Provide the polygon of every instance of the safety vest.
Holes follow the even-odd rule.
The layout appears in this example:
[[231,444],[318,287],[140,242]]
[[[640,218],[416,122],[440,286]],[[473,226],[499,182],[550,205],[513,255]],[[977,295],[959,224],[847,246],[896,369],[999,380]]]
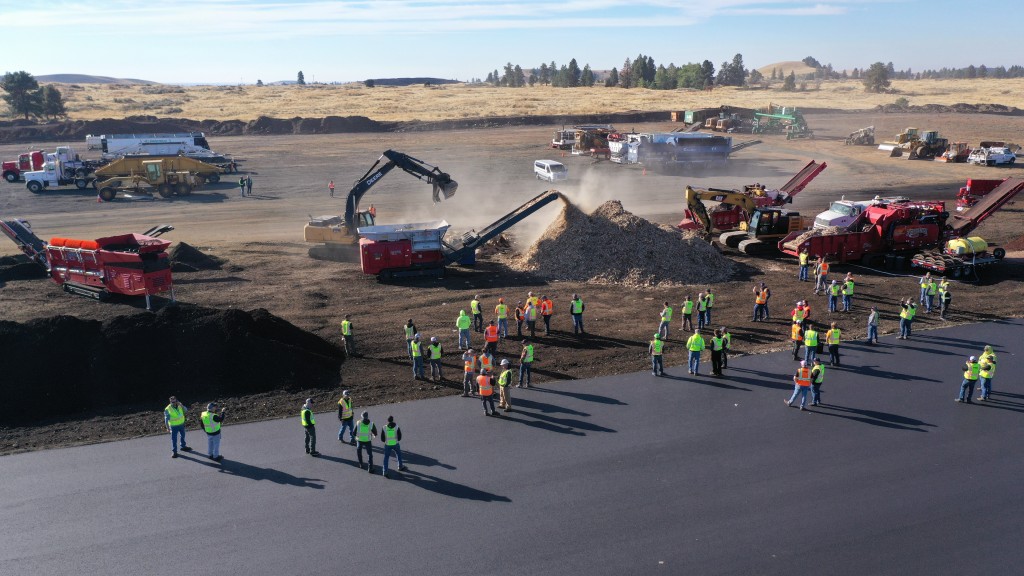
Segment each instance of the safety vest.
[[830,265],[826,262],[823,262],[820,267],[821,271],[821,275],[824,276],[828,274],[829,268]]
[[493,370],[493,356],[489,354],[480,355],[479,359],[481,371],[487,371],[489,372]]
[[351,398],[342,397],[338,402],[341,407],[341,415],[342,419],[348,419],[353,417],[352,408],[352,402]]
[[683,312],[686,316],[692,314],[694,302],[690,300],[688,300],[683,303]]
[[980,376],[985,378],[990,379],[994,377],[995,369],[995,364],[993,363],[985,362],[988,358],[984,358],[981,360],[986,363],[980,364]]
[[534,347],[531,343],[527,345],[525,345],[523,349],[525,353],[522,362],[525,363],[532,363],[534,359]]
[[796,382],[799,386],[803,387],[807,387],[811,385],[810,368],[804,367],[800,367],[796,374]]
[[709,292],[705,297],[706,303],[707,308],[712,308],[714,303],[715,298],[713,294]]
[[304,409],[300,413],[300,418],[304,427],[316,424],[314,414],[310,411],[312,410]]
[[498,327],[493,325],[489,325],[484,329],[485,338],[486,342],[496,342],[499,340]]
[[665,307],[661,314],[662,321],[667,322],[672,321],[673,310],[671,307]]
[[805,308],[799,307],[793,310],[792,319],[794,323],[802,322],[805,316]]
[[537,308],[539,301],[539,297],[533,296],[528,298],[527,303],[532,305]]
[[728,331],[723,334],[723,338],[725,342],[725,345],[726,349],[731,349],[731,335]]
[[791,327],[791,339],[794,341],[802,341],[802,331],[800,323],[793,323]]
[[834,296],[838,296],[840,292],[841,287],[837,284],[833,284],[829,286],[830,295]]
[[477,380],[479,391],[480,396],[484,397],[492,395],[492,388],[491,377],[488,375],[483,375],[483,374],[479,376],[478,375]]
[[572,314],[582,314],[584,306],[582,300],[578,299],[572,301]]
[[357,438],[359,442],[370,442],[371,440],[372,429],[374,426],[372,422],[367,422],[360,420],[357,424]]
[[510,384],[511,380],[511,369],[505,369],[499,377],[499,386],[506,387]]
[[817,373],[814,379],[814,384],[820,384],[823,382],[825,371],[825,365],[819,365],[814,369]]
[[997,358],[995,353],[994,352],[986,354],[984,352],[980,357],[980,362],[990,364],[990,375],[985,377],[989,378],[994,377],[996,369]]
[[397,431],[397,426],[386,425],[384,428],[384,437],[386,446],[394,446],[398,444]]
[[472,314],[477,315],[481,314],[480,306],[480,302],[479,301],[475,299],[471,301],[471,310]]
[[664,342],[659,339],[651,340],[650,344],[652,351],[652,355],[658,356],[663,354],[662,353],[664,345]]
[[697,302],[698,307],[698,311],[701,312],[706,311],[707,307],[707,301],[704,299],[699,299]]
[[721,351],[724,343],[722,338],[718,337],[712,337],[712,351]]
[[932,296],[936,295],[937,291],[937,284],[933,281],[928,284],[927,289],[927,295]]
[[907,309],[907,319],[909,320],[913,320],[916,315],[916,306],[912,305],[910,305]]
[[461,314],[457,319],[456,323],[458,330],[468,330],[470,327],[472,322],[472,318],[468,315]]
[[408,340],[412,340],[415,334],[415,330],[414,326],[413,326],[408,325],[404,326],[406,338]]
[[843,291],[844,295],[850,296],[854,295],[854,290],[855,286],[853,281],[851,280],[844,283]]
[[526,310],[526,317],[527,321],[536,321],[537,313],[537,306],[529,306]]
[[977,380],[980,375],[980,364],[977,362],[967,362],[965,365],[967,369],[965,370],[964,375],[965,380]]
[[517,321],[520,321],[524,319],[525,315],[525,308],[517,307],[515,310],[515,317]]
[[926,279],[926,277],[922,277],[919,282],[921,290],[922,289],[927,289],[929,285],[930,281],[929,279]]
[[705,343],[702,336],[698,334],[693,334],[695,335],[690,336],[687,342],[687,348],[691,351],[702,351],[705,347]]
[[818,343],[818,332],[813,329],[807,329],[804,334],[804,342],[806,346],[811,347],[816,347]]
[[808,264],[808,254],[805,252],[801,252],[799,255],[799,262],[800,266],[807,266]]
[[435,344],[428,345],[429,359],[433,360],[437,360],[441,358],[442,347],[439,343]]
[[938,286],[938,293],[941,295],[948,291],[949,289],[949,282],[945,280],[943,280]]
[[759,305],[766,304],[767,300],[767,291],[761,291],[756,294],[755,303]]
[[176,409],[170,403],[165,409],[169,417],[167,422],[169,426],[182,426],[185,422],[185,411],[184,406],[180,405]]
[[826,335],[826,339],[829,344],[838,345],[840,342],[841,330],[837,328],[829,330]]
[[351,322],[347,320],[343,320],[341,323],[342,336],[348,336],[352,335],[351,328]]
[[541,315],[549,315],[553,314],[553,302],[549,299],[548,300],[544,300],[540,303]]
[[201,415],[201,419],[204,429],[207,434],[216,434],[221,429],[221,423],[213,420],[214,414],[208,411],[204,411]]
[[421,349],[421,343],[414,341],[411,344],[411,351],[414,358],[422,356]]
[[507,319],[507,314],[508,306],[502,303],[496,306],[495,311],[499,320]]
[[471,356],[469,359],[464,362],[464,371],[467,373],[471,373],[475,372],[476,366],[477,361],[475,356]]

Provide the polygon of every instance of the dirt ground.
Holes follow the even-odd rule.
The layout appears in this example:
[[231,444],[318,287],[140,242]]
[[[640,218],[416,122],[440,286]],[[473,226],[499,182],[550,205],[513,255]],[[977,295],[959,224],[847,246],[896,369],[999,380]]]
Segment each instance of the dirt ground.
[[[791,206],[812,216],[841,196],[864,200],[878,194],[952,200],[967,178],[1024,177],[1022,168],[992,168],[891,159],[872,147],[847,147],[842,140],[851,130],[874,124],[880,141],[908,126],[939,130],[950,139],[979,141],[991,134],[1024,129],[1024,118],[980,115],[895,115],[876,113],[834,113],[807,116],[817,139],[789,141],[775,135],[734,155],[727,169],[679,176],[571,156],[546,148],[553,129],[521,128],[419,133],[216,138],[212,147],[244,159],[241,167],[254,178],[253,198],[240,198],[237,189],[225,182],[184,199],[96,201],[94,193],[68,190],[31,195],[22,184],[0,183],[0,212],[3,218],[28,218],[39,236],[98,237],[169,223],[177,228],[164,238],[183,241],[227,260],[223,269],[175,274],[176,298],[181,301],[217,308],[264,309],[333,342],[340,342],[339,323],[345,313],[352,314],[360,355],[344,363],[335,388],[216,399],[232,408],[234,421],[292,416],[304,397],[312,395],[322,409],[333,405],[342,389],[350,389],[358,406],[458,393],[462,366],[456,347],[455,318],[477,293],[490,311],[500,295],[514,302],[531,290],[552,297],[556,308],[553,335],[538,339],[536,381],[573,379],[640,370],[647,366],[647,341],[657,326],[662,301],[677,302],[708,287],[658,290],[551,281],[511,271],[495,261],[482,261],[474,268],[452,268],[444,280],[408,280],[383,283],[361,273],[358,264],[312,260],[300,238],[307,216],[342,212],[344,198],[329,199],[326,183],[333,178],[341,197],[386,148],[401,151],[441,167],[461,184],[454,198],[433,206],[428,186],[397,170],[381,180],[363,199],[363,208],[374,203],[380,223],[449,220],[453,234],[482,227],[547,188],[532,177],[532,160],[553,157],[569,165],[570,180],[558,188],[584,209],[618,198],[630,212],[660,223],[676,223],[681,218],[683,185],[735,188],[754,181],[779,187],[812,158],[830,165]],[[813,305],[812,317],[825,321],[825,298],[812,296],[811,285],[797,282],[794,259],[752,259],[732,254],[738,265],[733,280],[715,286],[714,325],[730,327],[735,353],[761,353],[788,347],[788,312],[795,301],[806,297]],[[0,453],[71,445],[161,432],[161,406],[124,406],[112,411],[12,428],[0,422]],[[138,311],[144,305],[136,299],[102,303],[68,295],[48,279],[0,280],[0,319],[15,321],[66,314],[99,320]],[[1021,316],[1023,254],[1012,251],[998,270],[988,270],[976,284],[954,283],[953,324]],[[875,303],[883,313],[882,333],[896,330],[897,299],[918,294],[915,279],[853,266],[836,266],[836,273],[853,272],[858,280],[854,313],[835,315],[846,338],[864,338],[866,308]],[[411,317],[423,335],[440,337],[446,348],[444,383],[413,382],[401,326]],[[1018,198],[976,231],[991,242],[1006,243],[1020,236],[1024,223]],[[751,324],[751,283],[763,281],[773,289],[771,322]],[[550,206],[512,230],[520,248],[526,248],[556,215],[558,208]],[[587,337],[573,337],[567,308],[574,291],[586,301]],[[676,322],[665,354],[668,365],[684,363],[683,334]],[[9,158],[24,150],[52,145],[0,145],[0,157]],[[617,127],[642,131],[669,131],[679,126],[667,123]],[[914,330],[948,324],[922,312]],[[520,345],[514,341],[502,343],[499,356],[518,357]],[[1,241],[0,255],[18,254],[13,242]],[[214,398],[182,398],[194,406]],[[0,351],[0,363],[19,362]]]

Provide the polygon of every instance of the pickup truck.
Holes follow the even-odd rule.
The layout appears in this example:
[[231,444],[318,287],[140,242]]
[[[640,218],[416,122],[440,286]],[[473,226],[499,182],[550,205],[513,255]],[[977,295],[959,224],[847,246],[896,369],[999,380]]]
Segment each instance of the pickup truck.
[[1007,147],[995,147],[991,148],[978,148],[972,151],[968,157],[968,162],[972,164],[992,166],[1004,164],[1011,165],[1016,161],[1016,155]]

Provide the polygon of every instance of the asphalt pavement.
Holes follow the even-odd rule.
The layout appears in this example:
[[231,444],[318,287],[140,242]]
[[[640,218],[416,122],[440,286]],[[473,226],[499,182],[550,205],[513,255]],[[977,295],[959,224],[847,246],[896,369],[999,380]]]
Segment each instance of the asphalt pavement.
[[[504,418],[485,418],[479,399],[452,397],[367,408],[379,428],[393,414],[402,429],[406,472],[383,479],[378,442],[375,476],[355,466],[355,448],[338,442],[336,412],[317,415],[321,459],[305,455],[299,414],[284,420],[224,426],[221,464],[205,459],[205,438],[190,414],[189,442],[197,451],[172,460],[167,436],[0,457],[0,573],[7,574],[413,574],[433,575],[522,574],[1012,574],[1024,563],[1022,511],[1024,390],[1020,381],[1024,321],[1014,320],[922,332],[905,342],[885,336],[879,346],[845,343],[841,368],[828,369],[820,406],[804,412],[784,406],[796,366],[790,353],[733,358],[724,378],[687,376],[686,366],[671,366],[660,379],[646,371],[601,379],[551,383],[513,393],[514,411]],[[991,403],[955,404],[965,357],[979,354],[986,342],[994,345],[1000,360]]]

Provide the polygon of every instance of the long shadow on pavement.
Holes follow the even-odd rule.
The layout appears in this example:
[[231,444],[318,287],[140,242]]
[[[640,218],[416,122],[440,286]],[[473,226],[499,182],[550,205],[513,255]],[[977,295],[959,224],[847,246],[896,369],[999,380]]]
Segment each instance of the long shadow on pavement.
[[[532,420],[516,417],[519,413],[514,411],[509,413],[504,413],[501,418],[503,420],[523,424],[530,427],[538,428],[543,430],[577,436],[585,436],[585,432],[577,431],[570,427],[556,425],[552,423],[539,420]],[[524,416],[532,416],[528,413],[523,413]],[[516,406],[513,404],[513,410]]]
[[511,502],[510,498],[449,481],[414,470],[403,472],[392,472],[392,479],[408,479],[410,484],[441,495],[456,498],[486,502]]
[[246,478],[259,481],[264,480],[283,485],[307,488],[323,489],[324,485],[315,483],[325,481],[320,479],[298,477],[276,469],[255,466],[236,461],[225,459],[219,463],[207,460],[201,456],[182,456],[185,458],[207,467],[214,468],[220,473]]
[[403,462],[406,464],[413,465],[419,467],[432,467],[437,466],[449,470],[453,470],[458,469],[454,466],[443,463],[434,458],[417,453],[403,450]]
[[[607,428],[581,420],[564,418],[560,418],[536,412],[527,412],[522,410],[520,406],[515,404],[516,400],[513,398],[513,407],[516,413],[523,416],[530,417],[540,421],[562,426],[570,430],[578,429],[598,432],[617,433],[617,430]],[[506,412],[505,418],[512,420]]]
[[568,396],[580,400],[604,404],[621,405],[629,405],[615,398],[590,393],[576,392],[531,386],[530,390],[559,395]]
[[[667,379],[688,382],[693,382],[697,384],[726,389],[747,391],[751,391],[750,389],[727,384],[713,376],[693,376],[687,377],[679,376],[675,376],[668,374],[664,374],[662,377]],[[733,378],[728,379],[733,380]]]
[[518,408],[525,408],[544,413],[562,413],[577,416],[585,417],[590,416],[590,414],[555,405],[522,398],[521,395],[517,395],[513,400]]
[[[842,418],[882,427],[911,431],[928,432],[921,427],[935,427],[935,425],[904,416],[871,410],[860,409],[835,405],[822,404],[816,408],[807,407],[811,413]],[[835,412],[844,412],[852,415],[833,413]],[[830,412],[825,410],[835,411]]]

